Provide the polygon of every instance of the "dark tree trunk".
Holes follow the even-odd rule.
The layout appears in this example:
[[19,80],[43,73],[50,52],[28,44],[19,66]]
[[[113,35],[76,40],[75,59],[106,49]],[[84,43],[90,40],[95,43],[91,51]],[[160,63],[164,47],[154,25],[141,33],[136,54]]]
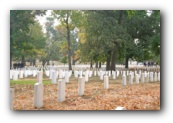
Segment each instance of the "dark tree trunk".
[[71,61],[71,47],[70,34],[69,20],[69,14],[67,13],[66,25],[67,33],[68,49],[68,60],[69,70],[72,70]]
[[90,60],[90,68],[93,68],[92,60]]
[[33,66],[37,65],[36,64],[36,59],[34,59],[33,62]]
[[32,66],[33,61],[31,59],[30,62],[30,66]]
[[106,70],[110,70],[110,64],[111,58],[108,54],[106,62]]
[[115,71],[116,58],[116,50],[114,50],[112,55],[111,64],[111,71]]
[[47,60],[47,65],[50,65],[49,60]]
[[46,62],[46,60],[43,60],[42,63],[43,68]]
[[98,68],[98,62],[97,60],[95,67],[96,68]]
[[112,59],[111,64],[111,71],[115,71],[116,69],[116,58],[118,46],[118,43],[115,43],[115,47],[113,51],[112,57],[111,61]]
[[128,62],[129,58],[127,56],[125,59],[125,68],[128,68]]
[[23,66],[26,66],[25,58],[26,57],[22,56],[22,62]]
[[101,62],[99,62],[99,68],[101,68]]

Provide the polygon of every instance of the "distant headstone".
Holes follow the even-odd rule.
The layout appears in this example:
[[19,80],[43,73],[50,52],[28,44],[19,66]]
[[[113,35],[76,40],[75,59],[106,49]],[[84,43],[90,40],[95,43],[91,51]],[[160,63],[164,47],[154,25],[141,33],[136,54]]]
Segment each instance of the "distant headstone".
[[19,78],[23,78],[23,72],[22,69],[19,73]]
[[107,75],[105,75],[104,78],[104,89],[108,89],[109,87],[109,79]]
[[85,73],[85,82],[88,82],[88,72],[90,71],[86,70]]
[[129,83],[132,84],[133,84],[133,75],[134,74],[130,73],[129,78]]
[[150,82],[153,82],[153,72],[150,72]]
[[103,80],[103,71],[100,71],[100,80]]
[[68,83],[69,83],[69,73],[67,71],[65,74],[65,82]]
[[158,74],[158,81],[160,81],[160,71]]
[[18,72],[16,71],[14,71],[13,76],[13,80],[18,80]]
[[37,74],[37,83],[38,83],[42,84],[43,72],[41,71],[40,70]]
[[95,72],[94,70],[94,76],[98,75],[97,74],[96,70]]
[[53,71],[52,74],[52,82],[51,80],[52,84],[56,84],[57,78],[58,76],[56,71]]
[[122,85],[125,86],[126,86],[126,75],[122,75]]
[[136,84],[139,84],[139,74],[136,73]]
[[154,81],[157,81],[157,72],[155,72],[154,79]]
[[116,79],[116,71],[113,71],[113,79]]
[[143,76],[141,78],[141,82],[144,83],[145,81],[145,77],[143,72],[141,76]]

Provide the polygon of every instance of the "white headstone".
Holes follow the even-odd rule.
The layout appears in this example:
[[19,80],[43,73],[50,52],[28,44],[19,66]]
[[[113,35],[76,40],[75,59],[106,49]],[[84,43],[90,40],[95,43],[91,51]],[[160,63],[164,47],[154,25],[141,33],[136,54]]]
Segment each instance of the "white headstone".
[[88,72],[90,71],[86,70],[85,73],[85,82],[88,82]]
[[122,75],[122,85],[125,86],[126,86],[126,75]]
[[133,75],[134,74],[130,73],[129,78],[129,83],[132,84],[133,84]]
[[158,74],[158,81],[160,81],[160,71]]
[[100,71],[100,80],[103,80],[103,71]]
[[67,71],[65,74],[65,82],[68,83],[69,83],[69,73]]
[[96,73],[98,72],[94,71],[94,76],[98,75]]
[[59,81],[58,79],[58,101],[61,102],[65,101],[65,80],[64,79],[60,79]]
[[110,78],[111,74],[111,71],[108,71],[108,75]]
[[154,80],[155,81],[157,81],[157,73],[155,71]]
[[27,77],[28,75],[28,71],[26,69],[24,72],[24,77]]
[[49,72],[50,71],[46,70],[45,71],[46,76],[50,77],[49,76]]
[[56,84],[57,78],[58,76],[56,71],[53,71],[52,74],[52,82],[51,80],[52,84]]
[[14,78],[13,77],[14,71],[12,70],[10,70],[10,79]]
[[18,72],[16,71],[14,71],[13,76],[13,80],[18,80]]
[[113,79],[116,79],[116,71],[113,71]]
[[146,82],[149,82],[149,73],[146,73]]
[[59,78],[62,79],[63,77],[63,71],[61,69],[59,72]]
[[33,70],[33,77],[36,77],[37,72],[35,71],[37,70]]
[[83,77],[79,77],[78,80],[78,95],[80,96],[84,95],[84,89],[85,85],[84,78]]
[[49,70],[49,79],[52,79],[52,74],[53,70]]
[[136,84],[139,84],[139,74],[136,73]]
[[144,83],[145,82],[145,78],[144,73],[142,73],[141,82]]
[[23,72],[22,69],[19,73],[19,78],[23,78]]
[[39,83],[35,83],[37,84],[34,84],[34,107],[39,108],[43,107],[43,84]]
[[108,89],[109,87],[109,78],[106,74],[104,77],[104,89]]
[[150,72],[150,82],[153,82],[153,72]]
[[37,76],[37,82],[41,84],[42,84],[43,72],[42,71],[38,71]]

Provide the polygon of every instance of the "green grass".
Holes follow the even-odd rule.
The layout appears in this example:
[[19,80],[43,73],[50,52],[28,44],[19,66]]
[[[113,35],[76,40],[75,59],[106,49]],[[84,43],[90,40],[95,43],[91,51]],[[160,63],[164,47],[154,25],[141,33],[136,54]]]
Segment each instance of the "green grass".
[[[15,80],[10,80],[10,85],[19,84],[33,85],[36,83],[36,80],[19,80],[13,81]],[[51,84],[51,81],[44,81],[43,79],[43,84]]]

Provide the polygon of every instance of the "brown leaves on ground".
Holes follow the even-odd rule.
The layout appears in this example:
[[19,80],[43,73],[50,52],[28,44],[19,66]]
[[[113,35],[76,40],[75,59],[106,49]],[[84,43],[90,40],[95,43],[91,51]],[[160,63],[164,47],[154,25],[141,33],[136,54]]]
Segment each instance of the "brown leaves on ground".
[[141,81],[138,85],[134,83],[133,85],[129,85],[127,81],[127,86],[122,86],[120,76],[118,79],[114,80],[110,77],[109,84],[109,89],[107,90],[106,91],[103,87],[103,81],[99,81],[99,77],[95,77],[89,78],[89,82],[85,82],[85,91],[83,96],[78,96],[78,78],[70,78],[70,83],[66,84],[66,100],[63,102],[58,102],[58,85],[56,84],[44,85],[43,107],[38,109],[34,107],[34,85],[15,85],[14,103],[14,110],[110,110],[114,109],[118,106],[120,106],[124,107],[128,110],[160,110],[160,82],[150,82],[142,84]]

